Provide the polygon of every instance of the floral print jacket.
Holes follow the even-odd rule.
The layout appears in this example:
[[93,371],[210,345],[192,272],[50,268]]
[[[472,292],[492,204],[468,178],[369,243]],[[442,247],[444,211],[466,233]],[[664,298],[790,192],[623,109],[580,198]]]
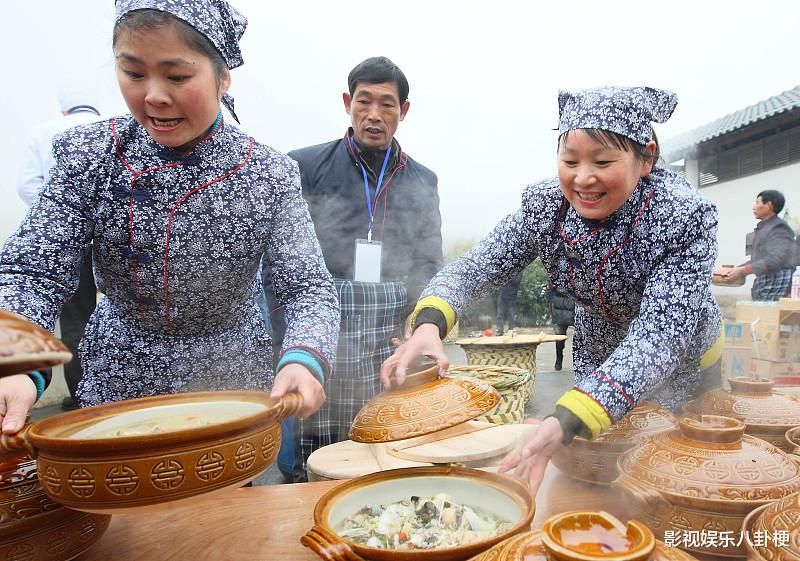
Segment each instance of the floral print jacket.
[[444,298],[459,315],[472,302],[507,282],[513,275],[538,257],[542,260],[554,289],[573,298],[577,304],[573,347],[576,389],[595,399],[615,423],[642,400],[649,399],[674,409],[693,395],[701,356],[720,336],[721,315],[710,289],[711,272],[717,255],[717,212],[714,205],[699,195],[680,175],[656,167],[648,177],[641,180],[628,200],[611,217],[601,223],[581,218],[562,196],[556,177],[526,187],[519,210],[505,218],[474,248],[434,277],[423,295]]
[[326,371],[332,361],[339,321],[338,303],[303,199],[297,166],[290,158],[254,141],[240,130],[223,123],[185,158],[156,143],[130,115],[72,129],[54,141],[55,164],[52,177],[17,231],[7,241],[0,256],[0,307],[26,316],[51,331],[63,303],[77,287],[82,257],[91,244],[97,287],[104,295],[90,321],[80,348],[84,373],[77,396],[83,406],[136,397],[193,390],[268,389],[272,382],[272,348],[256,298],[261,292],[260,266],[262,255],[273,264],[273,280],[280,302],[286,307],[288,327],[283,348],[301,347],[315,354]]

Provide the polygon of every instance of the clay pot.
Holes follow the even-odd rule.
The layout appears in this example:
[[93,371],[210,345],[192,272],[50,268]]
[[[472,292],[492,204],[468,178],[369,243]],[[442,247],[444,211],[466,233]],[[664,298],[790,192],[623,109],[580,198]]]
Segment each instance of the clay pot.
[[734,280],[729,280],[726,275],[736,266],[732,265],[721,265],[714,270],[712,274],[712,284],[722,286],[737,287],[745,285],[745,279],[744,277]]
[[675,417],[667,410],[653,403],[645,402],[630,411],[627,415],[598,438],[590,441],[580,437],[575,437],[570,445],[560,447],[552,459],[553,463],[564,473],[572,478],[587,482],[608,485],[618,477],[617,462],[620,455],[648,437],[666,431],[673,430],[678,426]]
[[[641,519],[662,539],[668,530],[678,535],[688,531],[706,531],[727,532],[737,537],[745,516],[755,508],[800,490],[800,465],[791,457],[760,439],[744,434],[745,424],[735,419],[705,415],[698,419],[683,416],[679,421],[679,429],[651,437],[624,454],[618,464],[620,475],[615,483],[631,501],[631,511],[635,517]],[[698,546],[682,544],[684,548],[714,557],[745,556],[744,544],[729,543],[715,544],[702,540]]]
[[800,493],[795,493],[784,498],[755,509],[745,518],[742,529],[748,561],[797,561],[800,557]]
[[785,434],[785,438],[791,447],[790,453],[800,456],[800,426],[787,430]]
[[63,507],[49,499],[42,490],[37,477],[35,462],[23,454],[9,454],[0,458],[0,559],[46,559],[54,561],[66,561],[80,555],[95,543],[107,528],[111,517],[106,515],[79,512]]
[[794,447],[785,438],[786,430],[800,425],[800,395],[793,395],[773,390],[772,381],[738,377],[729,379],[731,390],[718,389],[707,392],[685,405],[685,412],[698,415],[718,415],[735,418],[743,422],[746,426],[745,433],[760,438],[787,452],[791,452]]
[[[509,538],[475,557],[470,561],[553,561],[562,558],[546,542],[546,526],[552,519],[548,519],[543,530],[523,533]],[[647,548],[650,552],[640,559],[647,559],[651,561],[695,561],[694,557],[676,548],[666,547],[664,543],[655,539],[651,531],[639,523],[632,521],[627,524],[637,524],[637,531],[648,535],[647,541],[652,538],[652,546]],[[576,561],[616,561],[625,558],[611,553],[600,556],[587,556],[581,551],[570,551],[567,557]],[[565,513],[557,517],[568,520],[575,517],[579,520],[588,516],[598,516],[600,511],[582,511]]]
[[349,434],[351,440],[364,443],[381,443],[405,439],[432,433],[471,420],[495,408],[500,401],[500,394],[489,384],[473,378],[439,376],[439,367],[435,363],[407,375],[404,383],[376,396],[361,409],[353,421]]
[[[101,513],[110,513],[126,509],[138,509],[244,484],[253,479],[273,463],[280,445],[280,421],[301,409],[303,397],[293,392],[276,401],[265,392],[247,391],[186,393],[136,399],[72,411],[29,424],[17,435],[0,437],[0,448],[7,451],[26,450],[35,458],[42,489],[53,501],[77,510]],[[134,436],[117,436],[116,432],[130,426],[152,421],[160,423],[163,430],[159,433]],[[168,427],[163,420],[188,415],[206,418],[211,424],[194,428]]]
[[19,315],[5,310],[0,309],[0,377],[8,375],[18,374],[55,366],[68,362],[72,359],[72,355],[68,348],[49,332]]
[[[518,480],[506,476],[465,468],[432,466],[391,470],[371,474],[347,481],[329,491],[318,500],[314,510],[314,526],[300,541],[326,561],[456,561],[466,559],[483,551],[512,535],[529,530],[535,510],[534,502],[527,487]],[[478,505],[513,522],[512,528],[495,537],[448,548],[405,550],[383,549],[368,547],[338,536],[334,530],[344,518],[353,514],[366,505],[380,505],[408,498],[413,495],[426,496],[446,492],[454,501],[469,505]]]

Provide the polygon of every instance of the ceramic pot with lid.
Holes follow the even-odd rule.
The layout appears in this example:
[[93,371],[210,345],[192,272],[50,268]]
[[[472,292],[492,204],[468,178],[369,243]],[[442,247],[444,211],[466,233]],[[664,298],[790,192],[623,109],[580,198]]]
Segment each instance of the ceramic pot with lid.
[[560,514],[547,520],[540,531],[522,533],[507,539],[475,557],[470,561],[694,561],[694,557],[676,548],[666,547],[664,543],[657,540],[648,528],[639,522],[632,520],[625,525],[608,513],[601,511],[573,511]]
[[258,390],[185,393],[135,399],[75,410],[29,424],[15,436],[0,435],[0,451],[25,451],[35,458],[42,489],[53,501],[77,510],[100,513],[110,513],[126,509],[139,509],[244,484],[256,477],[274,462],[280,445],[280,422],[302,408],[302,396],[291,392],[278,401]]
[[376,443],[397,441],[436,432],[473,419],[495,408],[500,401],[500,394],[490,385],[474,378],[439,376],[439,365],[427,363],[407,375],[402,386],[393,385],[389,390],[377,395],[360,410],[353,421],[349,435],[352,441],[365,443]]
[[[744,434],[745,426],[741,421],[726,417],[705,415],[699,418],[683,417],[679,420],[679,429],[653,436],[625,453],[619,460],[620,477],[614,482],[631,502],[631,510],[635,517],[642,520],[662,539],[668,530],[678,535],[688,532],[726,532],[737,537],[745,516],[756,508],[800,490],[800,465],[793,458],[760,439]],[[734,543],[713,544],[701,540],[699,545],[682,545],[686,549],[714,557],[740,557],[745,555],[744,546]]]
[[0,455],[0,559],[47,559],[53,561],[65,561],[75,558],[87,550],[100,538],[107,528],[111,517],[107,515],[87,513],[72,510],[55,503],[44,493],[38,480],[35,462],[23,453]]
[[570,445],[560,447],[551,460],[564,473],[572,478],[587,482],[608,485],[618,477],[617,462],[620,455],[648,437],[663,432],[675,429],[677,425],[675,417],[667,410],[654,403],[645,402],[633,409],[622,419],[602,435],[592,441],[576,436]]
[[[314,526],[300,541],[326,561],[460,561],[480,553],[510,536],[529,530],[535,510],[534,501],[527,488],[521,481],[507,476],[465,468],[431,466],[433,467],[407,468],[378,472],[347,481],[329,491],[318,500],[314,510]],[[445,493],[452,501],[469,506],[478,506],[511,522],[512,526],[496,536],[455,546],[426,549],[387,549],[367,546],[339,535],[337,529],[345,518],[353,515],[366,506],[373,507],[390,504],[414,496],[423,497],[435,495]]]
[[795,455],[800,456],[800,425],[791,429],[787,430],[785,434],[785,438],[791,447],[790,452]]
[[794,447],[785,438],[786,430],[800,425],[800,396],[773,390],[774,383],[768,380],[737,377],[729,379],[731,390],[718,389],[707,392],[685,405],[685,412],[697,415],[718,415],[735,418],[743,422],[746,426],[745,433],[760,438],[787,452],[791,452]]
[[748,561],[797,561],[800,557],[800,493],[795,493],[776,501],[762,506],[754,510],[746,518],[742,526]]
[[24,373],[54,366],[68,362],[72,359],[72,354],[66,346],[49,332],[19,315],[5,310],[0,309],[0,377],[10,375]]

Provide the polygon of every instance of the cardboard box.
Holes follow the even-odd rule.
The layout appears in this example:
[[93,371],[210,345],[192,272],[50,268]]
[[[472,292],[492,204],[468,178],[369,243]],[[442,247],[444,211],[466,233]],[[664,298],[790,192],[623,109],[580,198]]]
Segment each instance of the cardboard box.
[[744,348],[742,347],[752,348],[754,340],[752,328],[752,324],[747,322],[734,322],[724,321],[724,333],[725,337],[724,344],[725,348]]
[[782,324],[779,327],[779,334],[777,352],[777,358],[779,361],[794,362],[800,362],[800,325]]
[[721,358],[721,367],[723,379],[727,379],[742,376],[750,376],[752,367],[751,363],[752,359],[752,347],[725,347],[723,350]]

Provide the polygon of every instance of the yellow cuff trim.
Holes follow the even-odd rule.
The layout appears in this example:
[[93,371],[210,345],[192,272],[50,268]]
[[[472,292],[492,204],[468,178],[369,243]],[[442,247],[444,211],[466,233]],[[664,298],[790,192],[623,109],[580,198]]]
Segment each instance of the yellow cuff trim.
[[720,335],[716,342],[703,354],[700,361],[699,370],[702,371],[710,367],[716,363],[721,359],[725,339],[724,334],[724,325],[722,326]]
[[590,431],[592,440],[606,431],[611,427],[612,423],[610,418],[603,408],[595,401],[584,393],[574,389],[563,394],[556,404],[561,406],[567,409],[579,418]]
[[443,299],[435,296],[427,296],[420,299],[417,303],[411,317],[411,325],[416,327],[416,318],[421,311],[426,308],[433,308],[439,311],[444,315],[446,323],[446,331],[449,333],[451,329],[455,326],[456,320],[456,313],[449,303]]

